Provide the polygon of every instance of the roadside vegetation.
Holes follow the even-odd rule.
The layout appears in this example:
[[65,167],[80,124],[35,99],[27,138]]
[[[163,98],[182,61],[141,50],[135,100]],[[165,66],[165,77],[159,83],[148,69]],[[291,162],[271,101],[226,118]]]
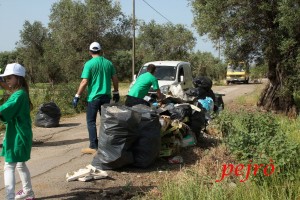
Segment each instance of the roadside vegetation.
[[[273,200],[282,199],[288,199],[295,200],[300,198],[300,161],[299,157],[300,149],[299,120],[292,120],[283,115],[269,113],[258,110],[255,104],[257,101],[260,84],[258,90],[245,98],[241,97],[231,104],[226,106],[226,109],[214,120],[209,129],[209,134],[222,140],[216,146],[209,149],[208,153],[201,158],[197,163],[190,167],[184,167],[177,175],[172,177],[166,176],[165,180],[157,186],[157,190],[151,191],[141,199],[151,199],[156,198],[165,200],[182,199],[190,200],[193,199],[252,199],[256,200],[265,199]],[[246,167],[242,170],[238,170],[241,175],[237,176],[235,171],[237,166],[242,164]],[[226,175],[222,181],[216,182],[221,179],[224,166],[227,166]],[[254,176],[255,164],[263,164],[263,165]],[[251,170],[247,180],[245,180],[249,164]],[[230,163],[235,167],[230,174]],[[272,173],[271,164],[273,164],[275,168]],[[263,169],[267,166],[266,171]]]
[[[53,102],[57,104],[61,111],[62,117],[70,117],[76,114],[81,113],[86,111],[86,92],[83,93],[80,99],[78,106],[74,109],[71,102],[74,95],[77,91],[80,81],[81,80],[77,80],[79,81],[66,84],[57,84],[53,85],[47,84],[39,84],[31,85],[30,92],[30,97],[33,104],[33,110],[31,114],[32,119],[34,120],[36,114],[40,106],[44,103]],[[130,84],[129,82],[123,82],[119,84],[119,88],[121,95],[120,103],[125,102],[125,98],[124,94],[126,94]]]

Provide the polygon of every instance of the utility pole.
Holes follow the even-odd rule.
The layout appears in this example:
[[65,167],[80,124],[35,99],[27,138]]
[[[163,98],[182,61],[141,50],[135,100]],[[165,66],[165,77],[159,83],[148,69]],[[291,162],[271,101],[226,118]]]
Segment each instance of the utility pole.
[[133,33],[132,40],[132,82],[134,79],[135,63],[135,0],[133,0],[133,9],[132,28]]
[[220,47],[221,49],[220,42],[221,39],[219,37],[218,46],[218,55],[219,53],[218,57],[219,55],[219,60],[221,60],[221,54]]

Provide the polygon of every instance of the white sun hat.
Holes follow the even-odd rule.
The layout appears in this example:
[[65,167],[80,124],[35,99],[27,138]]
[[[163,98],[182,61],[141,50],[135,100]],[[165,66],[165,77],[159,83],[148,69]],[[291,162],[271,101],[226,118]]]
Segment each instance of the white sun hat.
[[7,65],[3,74],[0,75],[0,77],[3,77],[11,75],[15,75],[25,77],[25,68],[21,65],[17,63],[10,63],[12,64],[7,64]]

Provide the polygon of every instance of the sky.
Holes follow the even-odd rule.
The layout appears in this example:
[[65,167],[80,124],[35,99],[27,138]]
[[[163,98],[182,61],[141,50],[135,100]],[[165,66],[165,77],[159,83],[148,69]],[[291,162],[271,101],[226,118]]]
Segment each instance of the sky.
[[[5,51],[10,51],[15,49],[15,43],[20,39],[19,35],[25,21],[26,20],[32,23],[35,21],[40,21],[46,27],[48,26],[50,11],[52,4],[60,0],[0,0],[0,25],[1,29],[0,34],[0,52]],[[144,20],[146,22],[153,20],[160,24],[170,22],[174,24],[183,24],[194,33],[194,35],[197,39],[195,50],[210,52],[215,56],[218,56],[218,52],[207,38],[203,37],[200,38],[195,29],[192,27],[193,17],[188,0],[135,0],[135,18]],[[132,15],[133,0],[113,0],[121,3],[122,12],[128,15]]]

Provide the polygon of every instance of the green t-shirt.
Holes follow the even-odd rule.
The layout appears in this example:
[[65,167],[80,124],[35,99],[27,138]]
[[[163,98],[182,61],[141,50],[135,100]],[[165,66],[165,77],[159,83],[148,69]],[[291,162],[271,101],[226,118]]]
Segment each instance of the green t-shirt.
[[104,95],[109,95],[111,98],[111,80],[112,78],[116,73],[115,69],[112,63],[108,60],[101,56],[97,57],[95,57],[91,59],[85,63],[81,77],[81,78],[88,79],[88,90],[87,101],[90,102],[94,100],[99,98]]
[[158,90],[159,88],[158,81],[155,76],[154,76],[149,72],[147,72],[139,76],[133,86],[131,87],[129,92],[128,95],[134,97],[140,98],[144,98],[147,94],[151,86],[152,86],[154,90]]
[[32,144],[32,130],[30,112],[29,98],[27,93],[22,89],[20,89],[12,94],[9,98],[4,104],[0,106],[0,119],[5,123],[6,127],[5,137],[3,142],[3,146],[1,154],[5,159],[5,162],[24,162],[30,159],[30,156]]

